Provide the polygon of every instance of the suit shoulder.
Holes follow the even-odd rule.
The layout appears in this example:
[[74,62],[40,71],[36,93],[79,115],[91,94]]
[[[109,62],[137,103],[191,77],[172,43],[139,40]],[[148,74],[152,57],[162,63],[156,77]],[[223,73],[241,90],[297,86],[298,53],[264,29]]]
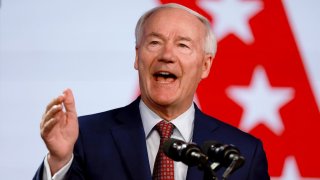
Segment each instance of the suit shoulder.
[[126,106],[106,111],[89,115],[81,116],[79,118],[79,122],[80,130],[105,130],[110,128],[116,125],[119,125],[123,123],[128,123],[126,122],[127,120],[130,124],[130,121],[135,121],[132,119],[137,119],[137,117],[140,117],[139,106],[139,99],[137,99],[137,100]]
[[254,145],[261,144],[261,140],[252,135],[239,129],[239,128],[233,126],[223,121],[211,116],[205,115],[208,119],[208,121],[209,121],[216,124],[217,128],[216,132],[217,136],[225,136],[220,138],[231,142],[223,142],[225,143],[232,144],[236,144],[240,143],[245,144],[250,144]]
[[94,129],[96,130],[100,128],[98,127],[105,127],[103,128],[110,127],[115,123],[116,117],[119,111],[121,111],[122,108],[116,108],[118,109],[114,109],[106,111],[88,115],[81,116],[77,119],[79,119],[79,126],[80,130],[90,129]]

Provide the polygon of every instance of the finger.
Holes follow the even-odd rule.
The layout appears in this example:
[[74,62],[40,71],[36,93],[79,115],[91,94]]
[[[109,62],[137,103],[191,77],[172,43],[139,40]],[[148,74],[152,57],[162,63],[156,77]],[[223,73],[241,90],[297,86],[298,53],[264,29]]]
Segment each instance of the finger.
[[43,127],[41,129],[41,134],[42,138],[46,138],[45,137],[53,128],[57,123],[59,121],[55,118],[52,118],[50,119],[44,123]]
[[74,98],[72,91],[70,89],[66,89],[63,93],[64,95],[64,99],[63,103],[65,107],[66,111],[67,112],[76,114],[76,110]]
[[57,118],[59,117],[55,115],[59,112],[62,112],[63,107],[62,104],[57,104],[59,105],[53,105],[43,116],[42,122],[41,123],[42,125],[47,121],[54,117]]
[[64,95],[61,95],[55,98],[47,105],[45,113],[46,112],[48,112],[52,107],[53,106],[59,104],[61,104],[62,103],[64,99]]

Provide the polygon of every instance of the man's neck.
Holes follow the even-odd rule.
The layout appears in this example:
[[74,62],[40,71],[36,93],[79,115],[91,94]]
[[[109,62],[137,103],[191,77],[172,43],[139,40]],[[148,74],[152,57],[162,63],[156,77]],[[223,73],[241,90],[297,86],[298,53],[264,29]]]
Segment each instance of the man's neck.
[[145,100],[141,99],[147,107],[163,119],[169,121],[170,121],[176,118],[188,110],[192,104],[192,100],[189,105],[181,106],[170,105],[166,106],[161,105],[153,103],[152,105],[146,102]]

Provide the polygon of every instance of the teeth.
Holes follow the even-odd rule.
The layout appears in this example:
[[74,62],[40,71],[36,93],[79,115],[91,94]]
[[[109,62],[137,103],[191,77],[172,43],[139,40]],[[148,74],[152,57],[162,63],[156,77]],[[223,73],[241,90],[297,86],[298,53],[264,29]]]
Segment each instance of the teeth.
[[168,78],[172,79],[176,79],[177,77],[173,74],[169,73],[171,72],[160,71],[156,73],[153,75],[157,78],[159,78],[170,79]]
[[167,72],[159,72],[160,75],[166,75],[166,76],[171,74]]

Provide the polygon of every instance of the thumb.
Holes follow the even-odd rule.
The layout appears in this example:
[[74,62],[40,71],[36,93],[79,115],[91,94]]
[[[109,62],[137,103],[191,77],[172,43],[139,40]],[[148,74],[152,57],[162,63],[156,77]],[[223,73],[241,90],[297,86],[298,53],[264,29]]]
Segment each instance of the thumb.
[[76,114],[76,110],[74,97],[72,92],[71,89],[66,89],[65,91],[64,89],[63,96],[64,94],[64,99],[63,103],[65,107],[67,113],[72,113]]

